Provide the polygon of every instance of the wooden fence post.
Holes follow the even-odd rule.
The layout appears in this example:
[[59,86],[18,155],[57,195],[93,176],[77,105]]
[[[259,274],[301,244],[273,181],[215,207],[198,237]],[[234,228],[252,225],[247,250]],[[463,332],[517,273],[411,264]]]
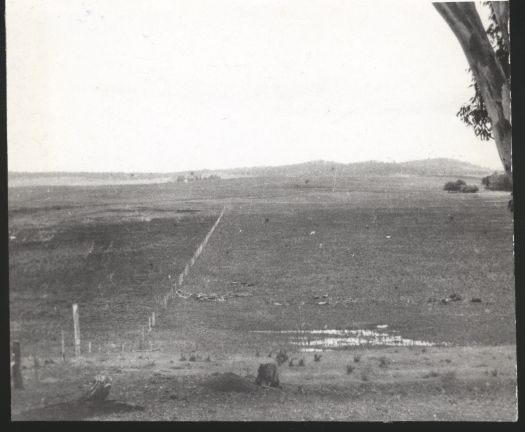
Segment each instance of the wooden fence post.
[[61,350],[62,360],[64,361],[66,360],[65,351],[65,336],[63,328],[61,331]]
[[145,328],[143,325],[141,328],[141,337],[139,345],[140,345],[139,349],[144,349],[145,343]]
[[39,369],[40,365],[37,356],[33,354],[33,361],[34,369],[35,379],[38,383],[39,379]]
[[156,319],[155,312],[152,312],[151,322],[151,326],[154,327],[155,327],[156,323]]
[[23,385],[23,381],[21,373],[21,354],[20,343],[17,341],[13,341],[11,348],[11,377],[13,385],[15,389],[24,389]]
[[78,304],[73,304],[72,308],[73,310],[74,332],[75,355],[77,357],[81,356],[80,334],[79,316],[78,309]]
[[88,342],[88,353],[91,354],[92,352],[92,342],[90,342],[92,341]]

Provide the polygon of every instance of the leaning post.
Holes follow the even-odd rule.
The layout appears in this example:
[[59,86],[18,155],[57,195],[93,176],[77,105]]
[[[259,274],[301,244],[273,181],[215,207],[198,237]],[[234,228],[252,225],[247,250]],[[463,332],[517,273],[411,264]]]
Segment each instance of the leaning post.
[[73,310],[73,314],[74,334],[75,356],[78,357],[81,355],[80,329],[79,320],[78,304],[73,304],[72,308]]

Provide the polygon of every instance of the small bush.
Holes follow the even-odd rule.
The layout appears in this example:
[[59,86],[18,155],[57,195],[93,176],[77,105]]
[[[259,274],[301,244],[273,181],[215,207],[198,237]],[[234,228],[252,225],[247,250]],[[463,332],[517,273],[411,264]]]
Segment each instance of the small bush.
[[463,193],[475,193],[479,191],[479,189],[477,186],[473,185],[464,185],[462,186],[461,186],[459,191]]
[[346,367],[346,372],[348,375],[353,373],[354,369],[355,368],[351,365],[349,363]]
[[460,191],[461,187],[466,185],[466,184],[463,180],[459,179],[454,182],[448,182],[445,184],[443,189],[446,191],[451,192],[456,192]]
[[353,356],[353,360],[355,363],[359,363],[361,358],[362,357],[358,354],[356,354]]
[[379,360],[379,367],[382,368],[387,368],[389,364],[389,362],[388,358],[384,357],[381,357]]
[[277,355],[276,358],[278,365],[280,365],[288,360],[289,357],[288,356],[285,350],[280,350]]

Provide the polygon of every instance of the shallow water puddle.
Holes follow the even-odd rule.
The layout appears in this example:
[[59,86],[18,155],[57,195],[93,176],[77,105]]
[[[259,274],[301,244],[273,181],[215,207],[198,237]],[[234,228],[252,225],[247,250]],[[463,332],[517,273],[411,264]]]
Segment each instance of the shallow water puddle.
[[426,347],[438,345],[436,343],[425,341],[405,338],[400,335],[394,330],[387,332],[388,325],[378,325],[373,329],[344,329],[300,330],[267,330],[253,331],[257,333],[278,334],[283,335],[287,338],[289,343],[300,347],[300,351],[304,352],[321,351],[335,349],[343,349],[348,347],[363,346],[421,346]]

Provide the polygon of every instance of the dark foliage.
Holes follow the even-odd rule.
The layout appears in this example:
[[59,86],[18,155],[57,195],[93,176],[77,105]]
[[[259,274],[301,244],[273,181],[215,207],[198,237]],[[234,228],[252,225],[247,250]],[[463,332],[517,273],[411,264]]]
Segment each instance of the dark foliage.
[[[482,98],[480,90],[472,75],[472,82],[470,87],[474,89],[474,93],[467,103],[463,104],[458,111],[457,115],[467,126],[472,127],[476,136],[485,141],[493,139],[492,127],[487,110]],[[489,8],[489,25],[487,29],[487,35],[506,77],[510,81],[510,70],[509,53],[503,40],[503,35],[497,23],[493,8],[490,2],[483,2],[483,5]]]

